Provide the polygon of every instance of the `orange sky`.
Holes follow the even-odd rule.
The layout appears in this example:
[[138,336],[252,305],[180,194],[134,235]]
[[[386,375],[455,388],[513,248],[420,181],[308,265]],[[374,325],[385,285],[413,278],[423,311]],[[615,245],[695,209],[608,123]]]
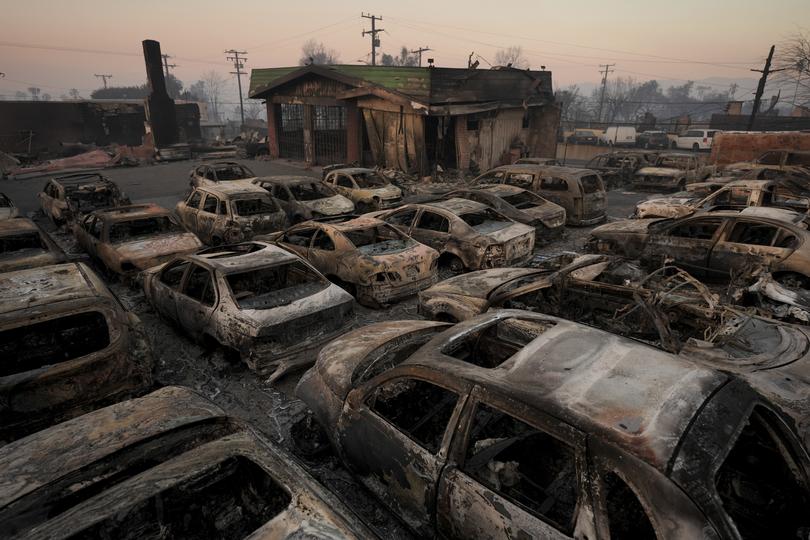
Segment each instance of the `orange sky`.
[[[88,0],[61,1],[30,0],[4,4],[0,33],[0,72],[7,74],[0,82],[0,94],[12,98],[15,91],[34,85],[56,97],[75,87],[85,96],[100,84],[94,73],[112,73],[112,84],[140,84],[145,78],[140,42],[146,38],[159,39],[165,52],[175,56],[175,74],[188,85],[207,70],[230,71],[222,52],[233,47],[249,51],[247,68],[297,64],[302,42],[313,37],[338,50],[343,63],[355,63],[368,57],[369,39],[360,36],[370,23],[358,15],[370,9],[383,16],[382,51],[395,52],[401,47],[429,46],[438,66],[462,67],[472,50],[491,62],[498,48],[521,44],[533,68],[544,65],[553,72],[555,86],[598,80],[598,63],[617,63],[615,76],[631,76],[644,80],[657,77],[666,87],[667,79],[700,79],[708,77],[754,78],[747,68],[760,65],[770,45],[799,30],[798,24],[810,25],[810,0],[780,0],[766,4],[749,0],[731,0],[662,2],[653,0],[556,2],[515,0],[506,3],[476,2],[378,1],[370,4],[353,1],[306,2],[151,0],[135,2]],[[55,48],[107,51],[115,54],[91,53]]]

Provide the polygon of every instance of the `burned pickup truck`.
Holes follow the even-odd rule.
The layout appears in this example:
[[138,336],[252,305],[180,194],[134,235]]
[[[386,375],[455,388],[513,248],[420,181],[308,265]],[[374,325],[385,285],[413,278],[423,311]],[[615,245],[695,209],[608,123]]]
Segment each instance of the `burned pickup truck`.
[[310,407],[340,456],[360,480],[422,537],[486,538],[794,538],[810,527],[810,462],[801,435],[807,428],[750,387],[744,379],[606,332],[546,315],[516,310],[497,310],[453,326],[423,321],[392,321],[357,329],[324,347],[314,367],[301,380],[295,393]]
[[83,263],[49,266],[0,274],[0,418],[0,441],[6,441],[107,404],[147,391],[152,383],[153,355],[139,318],[125,310],[96,274]]
[[112,405],[34,434],[0,449],[0,520],[5,538],[112,538],[124,540],[198,538],[203,539],[358,539],[373,538],[372,533],[333,495],[317,482],[292,458],[239,419],[227,416],[220,408],[188,388],[165,387],[146,396]]
[[644,189],[668,189],[683,191],[688,184],[702,181],[710,177],[715,171],[713,166],[704,164],[702,160],[693,154],[665,152],[658,155],[654,163],[637,170],[632,181],[633,186]]
[[0,273],[61,263],[67,260],[66,254],[39,225],[27,218],[15,218],[11,219],[0,220]]
[[191,336],[209,346],[222,346],[235,353],[256,373],[273,381],[290,371],[312,362],[310,354],[327,341],[347,329],[353,313],[353,298],[337,285],[332,284],[311,265],[297,256],[276,246],[260,242],[248,242],[202,250],[196,254],[180,256],[164,265],[143,272],[143,290],[148,301],[161,316],[176,323]]
[[74,173],[53,178],[47,182],[43,189],[37,196],[43,213],[57,226],[77,220],[83,215],[96,210],[111,208],[130,204],[129,197],[119,189],[117,185],[107,178],[97,173]]

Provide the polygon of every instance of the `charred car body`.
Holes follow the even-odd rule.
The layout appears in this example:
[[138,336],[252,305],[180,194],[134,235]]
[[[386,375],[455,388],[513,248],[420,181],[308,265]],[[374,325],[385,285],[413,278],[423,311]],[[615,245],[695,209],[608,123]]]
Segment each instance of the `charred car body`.
[[635,216],[641,218],[674,218],[686,216],[698,210],[712,211],[723,210],[741,210],[748,207],[773,207],[804,212],[810,211],[810,197],[798,196],[783,188],[779,182],[764,180],[737,180],[728,183],[702,199],[687,192],[669,197],[649,199],[640,203],[636,207]]
[[247,365],[261,376],[275,380],[287,372],[312,362],[306,354],[346,329],[353,312],[353,298],[341,288],[331,283],[306,261],[276,246],[260,242],[248,242],[203,250],[196,254],[181,256],[161,266],[143,272],[143,287],[147,300],[163,317],[176,323],[191,336],[209,345],[221,345],[236,352]]
[[606,209],[607,201],[605,188],[601,178],[593,170],[531,165],[513,165],[497,167],[476,178],[473,182],[478,186],[486,184],[507,184],[528,190],[564,208],[566,212],[567,225],[593,225],[606,219]]
[[249,168],[237,162],[224,161],[201,165],[190,171],[190,184],[192,188],[202,186],[209,186],[216,185],[222,182],[228,182],[242,180],[252,181],[257,177]]
[[438,281],[437,266],[439,254],[433,249],[420,243],[380,220],[364,216],[340,223],[332,223],[311,221],[295,225],[274,239],[279,245],[304,257],[330,279],[349,291],[362,304],[374,308],[413,295]]
[[97,210],[130,204],[129,198],[120,190],[116,184],[100,174],[94,173],[76,173],[53,178],[47,182],[38,196],[40,206],[45,215],[57,226],[76,220],[85,214]]
[[627,185],[632,183],[636,172],[640,168],[654,162],[656,158],[656,154],[650,152],[632,151],[627,150],[623,151],[616,151],[597,155],[590,159],[585,166],[586,169],[597,171],[606,185],[611,188]]
[[126,206],[108,210],[96,211],[84,217],[72,226],[73,233],[78,242],[88,254],[110,272],[124,276],[132,276],[145,269],[164,263],[175,255],[197,251],[203,245],[194,234],[186,231],[176,222],[170,211],[154,204],[143,204]]
[[388,180],[373,169],[359,168],[353,167],[328,169],[323,179],[324,183],[333,188],[339,193],[351,200],[354,204],[358,213],[364,213],[369,211],[392,208],[402,203],[402,191]]
[[769,269],[779,282],[802,285],[810,282],[810,235],[805,215],[777,208],[751,207],[740,211],[699,212],[680,219],[645,219],[625,220],[600,226],[593,230],[588,245],[591,250],[624,255],[630,258],[639,258],[653,268],[658,268],[667,260],[697,276],[723,279],[761,267]]
[[267,190],[270,194],[285,211],[289,224],[296,224],[302,221],[327,217],[331,218],[353,214],[355,207],[351,200],[337,192],[329,186],[313,178],[302,176],[275,176],[257,178],[254,183]]
[[34,222],[27,218],[14,218],[0,221],[0,273],[61,263],[66,261],[67,257],[61,248],[53,241],[49,235]]
[[6,536],[33,538],[114,538],[131,540],[166,538],[241,538],[266,539],[297,538],[350,539],[371,537],[371,533],[332,494],[314,481],[292,458],[237,419],[228,416],[215,405],[187,388],[165,387],[146,396],[112,405],[42,431],[0,449],[0,519]]
[[7,196],[4,193],[0,192],[0,220],[3,220],[18,217],[19,215],[19,210],[14,204],[12,200]]
[[693,154],[662,152],[657,158],[653,164],[637,169],[633,179],[633,186],[641,188],[675,189],[681,191],[685,189],[688,184],[701,181],[710,177],[714,171],[714,167],[703,163],[701,159]]
[[0,274],[0,356],[3,360],[0,383],[0,440],[8,440],[115,401],[144,392],[151,386],[153,362],[152,352],[140,322],[134,314],[126,311],[98,277],[85,265],[76,262]]
[[800,535],[808,523],[810,461],[791,419],[740,379],[603,331],[551,317],[519,310],[497,310],[450,327],[442,323],[407,321],[382,323],[354,331],[324,347],[315,366],[300,381],[296,394],[310,406],[341,457],[364,484],[420,534],[459,538],[488,537],[589,538],[727,538]]
[[516,265],[529,259],[534,248],[535,232],[533,228],[516,222],[483,204],[466,199],[452,198],[424,204],[409,204],[397,209],[376,213],[377,217],[397,228],[404,233],[440,252],[439,264],[454,273],[466,270]]
[[180,201],[175,208],[181,222],[188,230],[194,233],[206,244],[216,246],[226,243],[234,243],[250,239],[255,235],[283,229],[286,223],[286,214],[274,199],[262,188],[248,181],[235,181],[211,186],[195,187],[185,201]]

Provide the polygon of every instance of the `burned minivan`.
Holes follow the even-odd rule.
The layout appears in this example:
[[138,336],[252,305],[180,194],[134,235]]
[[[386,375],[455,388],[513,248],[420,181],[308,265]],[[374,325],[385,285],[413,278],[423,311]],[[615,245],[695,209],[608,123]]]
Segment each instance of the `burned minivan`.
[[306,538],[328,540],[372,538],[372,533],[332,494],[310,476],[292,457],[238,418],[227,416],[220,408],[187,387],[165,387],[143,397],[118,403],[41,431],[0,449],[0,520],[3,537],[137,540],[152,539],[250,539],[259,540]]
[[296,393],[309,406],[339,455],[357,477],[419,535],[453,538],[640,538],[648,539],[800,538],[810,526],[810,460],[792,419],[739,378],[606,332],[546,315],[516,310],[497,310],[455,325],[423,321],[390,321],[357,329],[324,347],[314,367],[300,380]]
[[256,373],[273,381],[290,371],[313,362],[310,354],[324,343],[347,329],[353,313],[353,298],[341,288],[331,283],[309,263],[297,256],[276,246],[261,242],[248,242],[205,249],[195,254],[179,256],[165,264],[143,272],[143,290],[148,301],[161,316],[176,323],[194,338],[210,346],[220,345],[235,353]]
[[133,313],[126,311],[95,273],[83,263],[55,265],[0,274],[0,416],[0,441],[7,441],[93,409],[147,391],[152,383],[153,355],[141,322]]

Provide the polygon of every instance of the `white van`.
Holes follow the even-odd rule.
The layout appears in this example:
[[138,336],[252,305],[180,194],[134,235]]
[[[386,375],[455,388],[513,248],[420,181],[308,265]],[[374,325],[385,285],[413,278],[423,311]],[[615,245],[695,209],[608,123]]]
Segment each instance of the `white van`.
[[610,126],[600,135],[599,142],[600,144],[612,146],[635,146],[636,142],[636,130],[634,127],[620,126]]
[[712,145],[714,134],[720,132],[719,130],[693,129],[689,129],[684,133],[676,138],[675,143],[675,147],[679,149],[690,149],[694,151],[703,150],[710,150]]

